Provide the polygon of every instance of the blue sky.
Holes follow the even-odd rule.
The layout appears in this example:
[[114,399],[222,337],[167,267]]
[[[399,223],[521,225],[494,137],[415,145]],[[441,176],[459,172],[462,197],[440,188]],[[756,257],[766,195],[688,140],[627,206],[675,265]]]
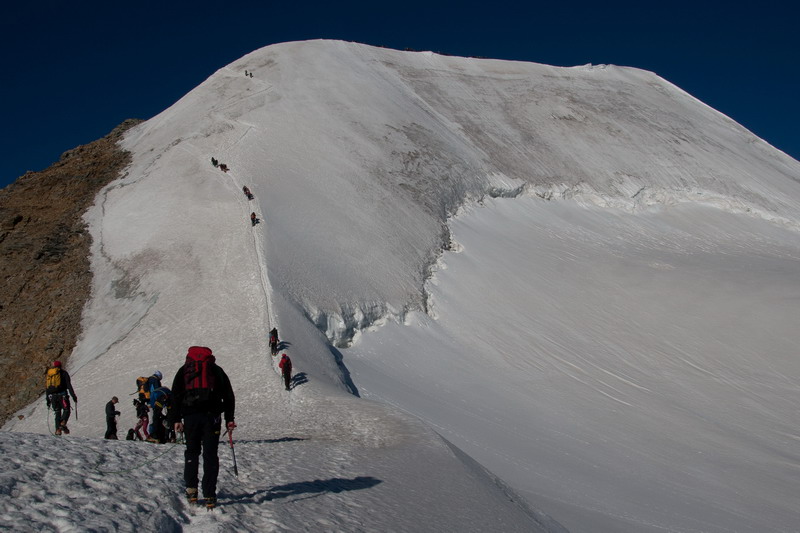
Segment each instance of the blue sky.
[[28,170],[42,170],[58,159],[62,152],[103,136],[126,118],[150,118],[175,102],[219,68],[256,49],[273,43],[320,38],[340,39],[400,49],[431,50],[448,54],[528,61],[563,66],[605,63],[651,70],[724,113],[796,159],[800,159],[800,101],[800,32],[797,25],[800,9],[789,2],[754,2],[746,5],[734,2],[546,2],[421,2],[410,0],[401,3],[331,2],[143,2],[135,3],[43,0],[5,8],[0,23],[0,57],[4,69],[0,93],[4,114],[2,124],[3,156],[0,160],[0,186],[5,186]]

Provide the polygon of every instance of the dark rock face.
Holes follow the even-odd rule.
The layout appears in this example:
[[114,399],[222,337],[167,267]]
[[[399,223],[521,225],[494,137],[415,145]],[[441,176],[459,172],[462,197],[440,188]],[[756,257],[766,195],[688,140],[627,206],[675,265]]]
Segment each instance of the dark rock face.
[[0,423],[5,422],[14,412],[35,400],[44,390],[44,371],[53,360],[67,361],[80,333],[82,309],[90,294],[91,276],[89,255],[91,238],[81,216],[93,205],[96,194],[106,185],[120,176],[129,163],[130,155],[119,148],[118,143],[125,131],[141,121],[127,120],[102,139],[65,152],[57,162],[44,171],[27,173],[0,192],[0,373],[5,384],[0,390]]

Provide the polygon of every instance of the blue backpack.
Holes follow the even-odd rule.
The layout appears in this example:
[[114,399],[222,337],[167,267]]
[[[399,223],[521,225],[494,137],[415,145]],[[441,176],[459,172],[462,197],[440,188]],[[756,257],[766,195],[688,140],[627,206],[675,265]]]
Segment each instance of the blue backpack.
[[151,390],[150,395],[150,404],[152,408],[161,410],[163,407],[167,406],[171,397],[171,391],[168,387],[162,386]]

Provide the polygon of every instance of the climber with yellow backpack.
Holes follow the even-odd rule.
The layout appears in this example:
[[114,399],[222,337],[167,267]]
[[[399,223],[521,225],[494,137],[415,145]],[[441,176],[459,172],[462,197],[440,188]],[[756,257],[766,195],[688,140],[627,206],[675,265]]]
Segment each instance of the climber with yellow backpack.
[[[149,378],[138,377],[136,381],[138,400],[134,400],[134,404],[137,408],[137,417],[146,424],[148,410],[152,410],[152,424],[144,431],[146,442],[163,443],[167,441],[167,437],[165,425],[166,416],[164,410],[168,408],[169,394],[169,389],[161,386],[162,373],[157,370]],[[140,426],[137,424],[137,433]]]
[[69,373],[63,369],[60,361],[54,361],[52,367],[47,370],[46,379],[46,399],[47,407],[53,410],[55,414],[55,435],[60,436],[62,433],[69,434],[69,430],[67,424],[71,411],[69,395],[77,405],[77,397],[71,384],[71,379]]

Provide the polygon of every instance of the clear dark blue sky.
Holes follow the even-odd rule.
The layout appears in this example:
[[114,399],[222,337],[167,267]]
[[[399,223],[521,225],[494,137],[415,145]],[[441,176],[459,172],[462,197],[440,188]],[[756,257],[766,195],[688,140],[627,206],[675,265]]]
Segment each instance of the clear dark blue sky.
[[800,159],[800,41],[799,8],[796,2],[584,2],[488,1],[317,2],[170,1],[114,2],[37,0],[5,7],[0,18],[0,56],[3,72],[0,94],[3,112],[0,188],[28,170],[42,170],[58,159],[63,151],[99,138],[128,117],[147,119],[165,109],[221,67],[258,48],[280,42],[324,38],[347,40],[402,49],[431,50],[449,54],[519,60],[564,66],[605,63],[651,70],[737,121],[795,159]]

